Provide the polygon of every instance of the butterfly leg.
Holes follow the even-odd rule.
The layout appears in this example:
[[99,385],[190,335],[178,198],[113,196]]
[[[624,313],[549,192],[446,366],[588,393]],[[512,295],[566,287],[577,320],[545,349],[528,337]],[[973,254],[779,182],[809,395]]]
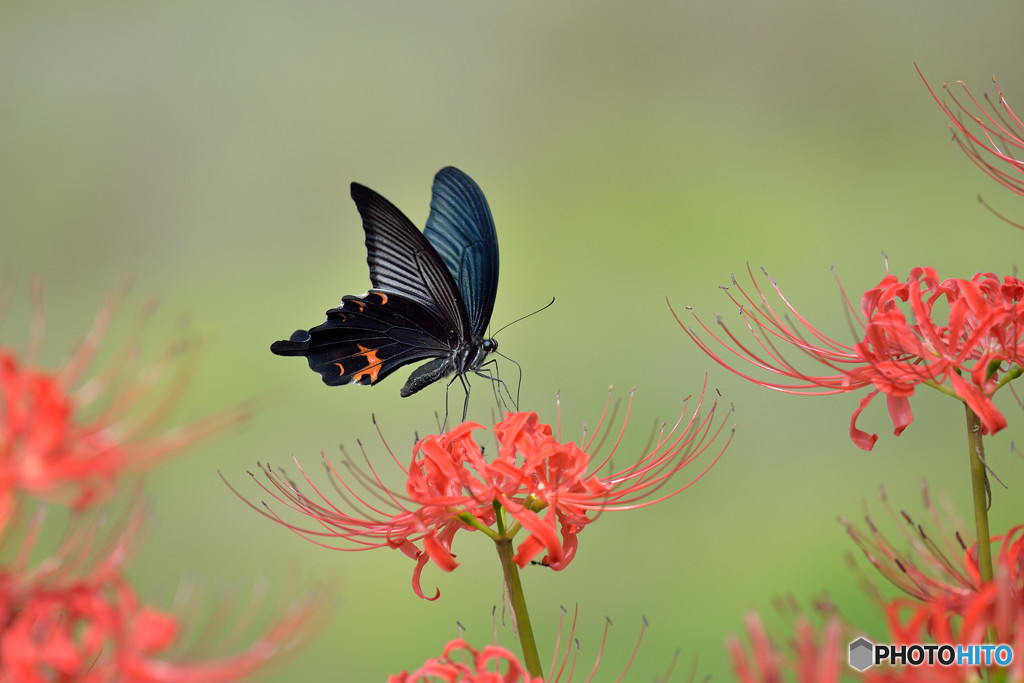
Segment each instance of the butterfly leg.
[[451,386],[457,378],[461,382],[465,392],[465,396],[462,421],[465,421],[468,414],[468,407],[471,387],[465,375],[461,373],[457,373],[453,378],[446,383],[445,418],[442,424],[442,432],[446,429],[449,412],[449,391]]
[[464,422],[467,418],[471,387],[465,375],[460,373],[458,376],[462,384],[465,391],[465,396],[463,414],[462,420]]
[[513,399],[506,383],[500,379],[499,366],[496,359],[491,359],[488,363],[493,363],[495,368],[496,381],[500,383],[504,389],[506,394],[517,411],[521,392],[521,388],[523,375],[521,365],[513,359],[500,353],[494,352],[499,356],[512,363],[517,367],[518,373],[517,390],[516,397]]
[[440,431],[443,433],[447,431],[447,422],[449,414],[449,390],[451,385],[454,381],[454,377],[446,383],[445,387],[445,412],[444,419],[442,422]]
[[[478,375],[490,381],[499,411],[505,411],[509,412],[509,403],[511,403],[513,410],[518,410],[518,401],[513,399],[506,383],[500,378],[499,367],[495,359],[491,359],[474,372]],[[493,371],[486,366],[493,365]],[[508,404],[505,400],[506,395],[508,398]]]

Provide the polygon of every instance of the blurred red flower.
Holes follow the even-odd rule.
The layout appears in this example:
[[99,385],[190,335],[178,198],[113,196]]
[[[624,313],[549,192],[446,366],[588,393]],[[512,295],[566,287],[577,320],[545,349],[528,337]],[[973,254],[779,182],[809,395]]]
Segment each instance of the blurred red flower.
[[[797,634],[792,646],[792,653],[785,652],[772,643],[756,613],[749,613],[746,619],[746,626],[751,645],[750,652],[744,649],[738,638],[732,636],[727,643],[733,663],[733,671],[739,683],[780,683],[785,680],[792,680],[796,683],[837,683],[846,666],[843,648],[840,644],[841,627],[837,618],[830,619],[820,637],[806,619],[798,619],[796,626]],[[795,673],[795,678],[784,676],[786,672]]]
[[[865,516],[867,531],[862,531],[846,520],[840,519],[873,567],[906,596],[893,599],[873,581],[866,581],[876,604],[884,610],[888,626],[886,638],[872,641],[902,644],[929,643],[955,645],[1010,644],[1017,653],[1024,644],[1024,526],[1013,527],[1005,536],[992,537],[993,547],[1000,546],[992,582],[982,581],[979,571],[977,545],[965,543],[956,513],[939,514],[925,483],[922,488],[925,507],[931,523],[929,530],[904,510],[896,511],[890,505],[883,490],[882,500],[889,517],[901,531],[893,537],[887,536],[870,516]],[[967,681],[980,680],[979,666],[935,666],[874,668],[865,672],[865,681],[884,682]],[[1015,660],[1007,672],[1013,682],[1024,680],[1024,662]]]
[[[107,524],[100,513],[76,512],[59,547],[39,562],[32,562],[45,515],[38,513],[21,535],[10,525],[0,537],[0,550],[13,557],[0,571],[0,681],[127,681],[160,683],[231,681],[276,670],[286,656],[321,626],[321,599],[312,595],[286,606],[284,610],[266,620],[266,627],[250,646],[241,646],[223,634],[248,632],[259,607],[257,600],[236,615],[241,625],[232,630],[228,607],[220,600],[219,612],[209,622],[216,632],[200,634],[178,613],[165,612],[143,603],[124,573],[145,514],[137,503],[117,523]],[[178,606],[195,617],[197,604]]]
[[[117,297],[102,307],[89,334],[54,372],[37,368],[43,325],[37,287],[34,314],[25,351],[0,346],[0,556],[6,559],[0,566],[0,681],[61,681],[162,683],[231,681],[269,672],[321,626],[325,603],[312,595],[290,603],[266,620],[262,634],[254,623],[261,601],[256,595],[234,615],[223,599],[201,633],[190,620],[202,614],[201,596],[195,592],[171,613],[144,604],[124,572],[145,517],[138,501],[112,524],[93,506],[108,499],[123,479],[239,419],[242,412],[233,409],[172,429],[161,428],[188,383],[193,357],[181,343],[174,343],[158,359],[144,356],[140,343],[148,315],[142,317],[117,349],[103,350]],[[62,541],[51,553],[40,549],[39,539],[47,509],[38,500],[65,502],[71,506],[69,527]],[[21,523],[27,508],[37,510],[28,525]],[[96,368],[97,356],[110,354],[110,360]],[[239,626],[229,627],[233,615]]]
[[[136,473],[240,418],[240,411],[225,411],[169,430],[160,429],[188,383],[192,360],[182,343],[172,344],[160,358],[144,357],[139,344],[148,316],[141,317],[134,329],[118,347],[112,350],[106,364],[96,368],[96,358],[104,344],[117,302],[114,296],[98,313],[92,328],[77,347],[55,371],[35,368],[42,336],[34,333],[24,354],[0,346],[0,529],[12,511],[16,492],[82,507],[105,501],[115,489],[120,476]],[[34,329],[42,329],[40,306],[37,302]]]

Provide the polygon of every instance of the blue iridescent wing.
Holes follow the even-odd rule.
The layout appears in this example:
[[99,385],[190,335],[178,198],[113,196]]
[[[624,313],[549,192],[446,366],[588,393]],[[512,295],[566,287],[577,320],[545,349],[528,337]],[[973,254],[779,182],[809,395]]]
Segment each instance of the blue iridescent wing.
[[454,167],[445,167],[436,174],[432,190],[431,210],[423,233],[449,270],[461,294],[472,336],[483,337],[489,323],[496,297],[499,268],[498,244],[494,222],[486,199],[481,189],[468,175]]

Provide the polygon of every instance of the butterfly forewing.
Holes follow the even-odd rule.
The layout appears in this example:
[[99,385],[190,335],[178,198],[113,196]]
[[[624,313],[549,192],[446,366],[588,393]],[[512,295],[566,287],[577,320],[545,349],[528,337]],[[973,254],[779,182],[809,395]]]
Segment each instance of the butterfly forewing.
[[468,175],[454,167],[445,167],[435,175],[432,191],[431,209],[424,231],[425,237],[436,250],[453,277],[463,299],[472,335],[479,338],[484,335],[492,313],[497,291],[499,260],[496,231],[489,207],[481,189]]
[[418,300],[455,326],[455,331],[461,338],[468,334],[469,326],[462,297],[447,267],[425,237],[397,207],[376,192],[357,183],[351,183],[351,195],[362,217],[371,282],[374,288],[406,296]]

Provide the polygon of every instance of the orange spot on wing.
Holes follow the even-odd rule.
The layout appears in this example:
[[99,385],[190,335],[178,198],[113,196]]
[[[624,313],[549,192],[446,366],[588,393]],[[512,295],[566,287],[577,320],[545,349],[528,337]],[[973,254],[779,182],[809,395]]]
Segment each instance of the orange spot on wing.
[[381,300],[381,305],[386,305],[388,300],[388,296],[385,293],[381,292],[376,292],[377,295],[380,296]]
[[335,362],[335,363],[339,368],[339,372],[342,377],[345,373],[345,370],[341,362]]
[[357,345],[361,352],[355,355],[366,357],[368,363],[367,366],[353,375],[353,382],[358,382],[365,377],[369,377],[371,384],[376,382],[383,362],[377,356],[378,350],[365,347],[358,344]]

